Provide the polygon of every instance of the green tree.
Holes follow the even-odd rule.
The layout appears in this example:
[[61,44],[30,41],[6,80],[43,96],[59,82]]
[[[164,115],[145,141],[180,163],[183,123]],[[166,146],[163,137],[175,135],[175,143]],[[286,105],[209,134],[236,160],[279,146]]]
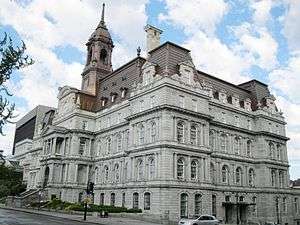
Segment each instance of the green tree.
[[26,186],[22,183],[22,172],[18,171],[14,168],[12,167],[8,167],[4,165],[0,165],[0,198],[7,196],[14,196],[26,190]]
[[0,41],[0,135],[3,135],[3,128],[6,123],[10,123],[14,117],[13,113],[15,108],[15,103],[10,103],[7,97],[11,96],[5,84],[10,78],[14,70],[18,70],[34,63],[32,59],[27,55],[25,54],[26,46],[22,40],[22,45],[15,47],[11,38],[4,32],[4,37]]

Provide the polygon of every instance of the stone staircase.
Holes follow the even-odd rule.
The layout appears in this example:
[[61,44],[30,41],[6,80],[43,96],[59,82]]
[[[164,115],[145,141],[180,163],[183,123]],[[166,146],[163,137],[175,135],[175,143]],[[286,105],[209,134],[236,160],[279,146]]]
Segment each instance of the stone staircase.
[[[39,202],[46,199],[44,198],[47,198],[47,194],[45,190],[39,189],[31,189],[29,190],[25,190],[27,191],[23,192],[17,196],[8,196],[6,199],[6,205],[10,207],[17,207],[22,208],[20,207],[25,207],[31,203],[34,202]],[[40,197],[40,190],[43,193]]]

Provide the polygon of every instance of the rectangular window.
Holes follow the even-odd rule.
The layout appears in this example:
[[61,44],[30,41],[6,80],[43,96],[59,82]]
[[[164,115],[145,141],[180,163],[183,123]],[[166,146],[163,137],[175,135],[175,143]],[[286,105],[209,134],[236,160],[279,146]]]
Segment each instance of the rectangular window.
[[100,203],[98,204],[103,205],[104,205],[104,195],[105,197],[104,193],[101,193],[100,196]]
[[118,123],[122,122],[121,121],[122,114],[120,113],[118,113]]
[[144,110],[144,100],[141,100],[140,103],[140,112]]
[[139,207],[139,194],[138,193],[134,193],[133,196],[133,207],[134,209],[138,209]]
[[126,197],[125,193],[123,193],[122,196],[122,207],[125,207],[125,203],[126,199],[125,197]]
[[224,112],[222,112],[221,119],[222,122],[225,123],[226,123],[226,113]]
[[110,127],[111,125],[111,117],[108,117],[107,120],[107,127]]
[[111,204],[109,205],[114,206],[115,206],[115,193],[111,193]]
[[80,138],[79,153],[81,155],[83,155],[85,151],[86,147],[86,138]]
[[250,130],[252,129],[251,122],[251,120],[247,120],[247,129]]
[[179,107],[184,108],[185,106],[185,101],[184,96],[181,96],[180,94],[179,99]]
[[235,126],[239,127],[240,125],[240,118],[237,116],[235,116]]
[[197,110],[197,100],[193,99],[192,100],[192,110],[196,112]]
[[216,195],[212,195],[212,215],[216,217],[217,215],[216,199]]
[[200,194],[196,194],[195,197],[195,215],[201,215],[201,210],[202,212],[201,208],[201,204],[202,204],[201,200],[201,196]]
[[87,129],[87,121],[82,121],[82,129],[85,130]]
[[298,198],[294,198],[294,207],[295,213],[296,215],[299,211],[299,205]]
[[283,203],[283,212],[286,213],[287,211],[286,201],[286,197],[284,197],[283,200],[282,205]]
[[150,106],[151,108],[155,107],[156,103],[155,100],[156,102],[155,96],[151,96],[150,99]]

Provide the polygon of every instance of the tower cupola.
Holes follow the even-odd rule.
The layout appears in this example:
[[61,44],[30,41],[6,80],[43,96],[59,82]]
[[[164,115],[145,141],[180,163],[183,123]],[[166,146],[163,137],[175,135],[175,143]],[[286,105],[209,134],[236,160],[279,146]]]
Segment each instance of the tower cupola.
[[105,5],[103,2],[102,10],[101,19],[97,27],[90,37],[86,45],[87,47],[87,57],[86,64],[84,70],[82,74],[83,77],[82,82],[82,90],[95,94],[96,93],[97,83],[105,77],[112,72],[112,62],[111,60],[112,56],[112,52],[114,45],[110,34],[106,26],[104,16],[105,18]]

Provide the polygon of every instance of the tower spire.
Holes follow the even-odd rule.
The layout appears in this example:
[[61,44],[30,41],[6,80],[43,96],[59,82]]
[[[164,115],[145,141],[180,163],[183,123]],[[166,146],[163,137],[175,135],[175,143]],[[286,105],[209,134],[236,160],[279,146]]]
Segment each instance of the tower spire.
[[105,3],[102,4],[102,9],[101,20],[99,26],[104,27],[106,27],[104,18],[105,14]]

